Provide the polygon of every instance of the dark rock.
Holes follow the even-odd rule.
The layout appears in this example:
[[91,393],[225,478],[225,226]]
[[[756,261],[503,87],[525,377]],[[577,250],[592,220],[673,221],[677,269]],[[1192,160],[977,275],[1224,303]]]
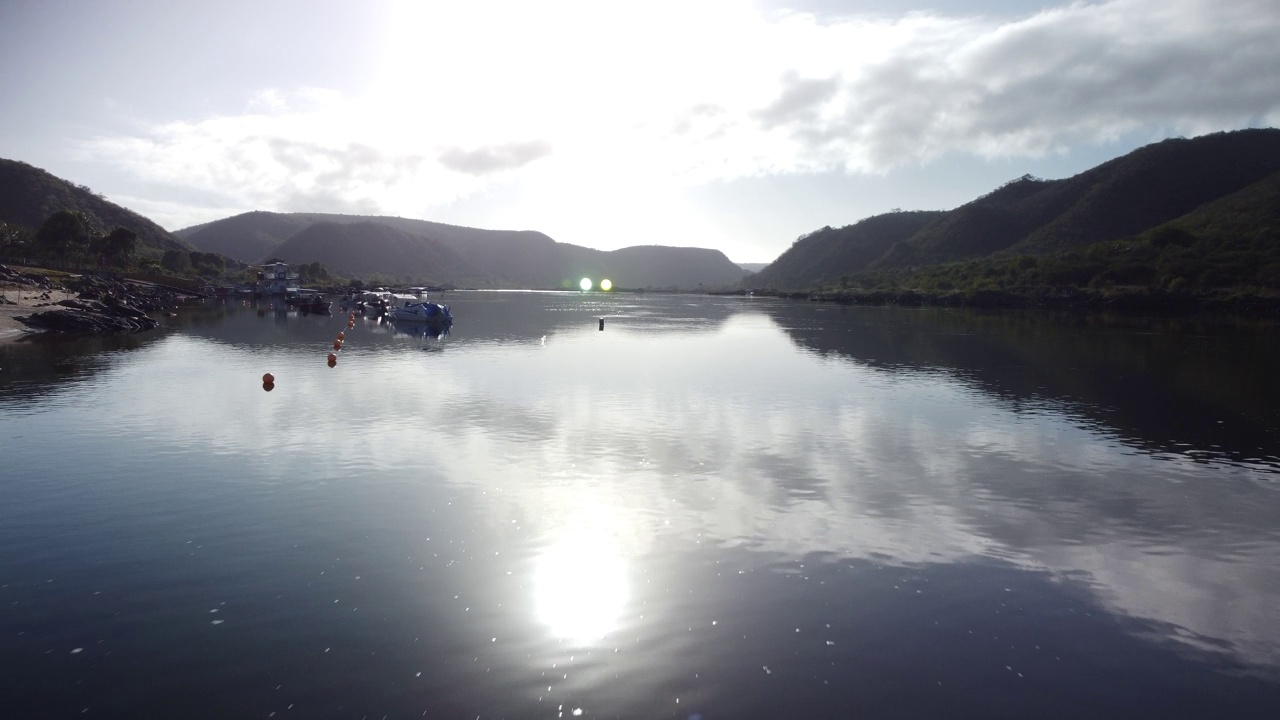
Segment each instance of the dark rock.
[[[91,334],[143,331],[157,327],[159,322],[147,314],[148,310],[170,307],[176,303],[176,293],[155,286],[123,282],[90,276],[83,276],[69,281],[68,286],[78,293],[79,297],[47,304],[59,308],[15,318],[30,328],[49,332]],[[42,276],[22,275],[31,284],[42,282],[52,289],[57,289]]]

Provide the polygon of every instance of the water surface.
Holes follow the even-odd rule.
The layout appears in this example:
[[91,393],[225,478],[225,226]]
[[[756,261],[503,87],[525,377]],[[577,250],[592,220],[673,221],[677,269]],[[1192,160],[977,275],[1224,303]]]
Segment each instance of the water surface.
[[[232,303],[189,309],[148,335],[0,345],[0,435],[5,462],[0,483],[0,667],[11,717],[703,717],[1270,717],[1280,700],[1280,392],[1272,375],[1280,356],[1275,330],[1251,325],[834,306],[748,298],[498,292],[450,295],[457,325],[437,339],[360,318],[333,369],[324,360],[345,320]],[[277,377],[271,393],[259,384],[264,371]]]

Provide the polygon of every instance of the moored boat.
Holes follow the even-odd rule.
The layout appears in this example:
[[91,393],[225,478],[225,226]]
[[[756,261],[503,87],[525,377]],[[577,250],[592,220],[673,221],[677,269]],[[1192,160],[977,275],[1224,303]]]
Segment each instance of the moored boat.
[[406,302],[402,305],[394,308],[389,312],[391,319],[399,322],[424,323],[442,327],[451,325],[453,320],[449,306],[427,301],[422,302]]
[[297,291],[286,296],[286,305],[305,313],[330,313],[331,302],[325,299],[321,294],[311,291]]

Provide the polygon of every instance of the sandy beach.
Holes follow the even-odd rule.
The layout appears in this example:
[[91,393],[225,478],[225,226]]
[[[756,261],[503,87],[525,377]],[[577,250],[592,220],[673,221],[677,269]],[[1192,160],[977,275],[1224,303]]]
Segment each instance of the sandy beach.
[[15,318],[50,309],[45,306],[67,298],[73,298],[76,294],[58,290],[45,291],[35,288],[25,287],[20,290],[11,287],[0,290],[0,294],[6,302],[0,302],[0,343],[11,342],[33,332]]

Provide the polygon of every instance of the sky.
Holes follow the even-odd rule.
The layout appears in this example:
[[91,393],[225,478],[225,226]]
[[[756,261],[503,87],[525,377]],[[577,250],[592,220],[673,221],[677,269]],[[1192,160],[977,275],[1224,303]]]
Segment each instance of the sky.
[[1068,3],[1040,0],[512,0],[274,0],[117,0],[0,0],[0,157],[28,163],[82,185],[173,230],[253,210],[397,215],[482,228],[539,230],[559,241],[606,250],[640,244],[710,247],[738,262],[771,262],[802,234],[893,210],[951,209],[1024,174],[1066,178],[1153,141],[1239,128],[1280,126],[1280,4],[1272,0],[1120,0]]

